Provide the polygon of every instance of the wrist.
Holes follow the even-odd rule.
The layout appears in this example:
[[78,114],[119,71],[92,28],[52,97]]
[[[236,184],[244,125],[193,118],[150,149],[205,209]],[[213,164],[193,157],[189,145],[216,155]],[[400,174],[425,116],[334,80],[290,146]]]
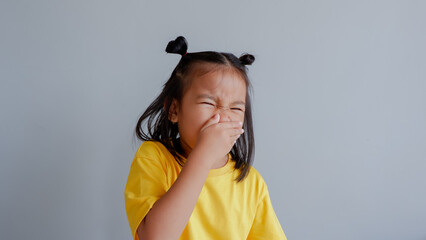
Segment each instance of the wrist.
[[216,159],[212,158],[212,155],[200,149],[194,148],[192,152],[188,155],[187,162],[195,162],[199,168],[210,170],[215,162],[215,160]]

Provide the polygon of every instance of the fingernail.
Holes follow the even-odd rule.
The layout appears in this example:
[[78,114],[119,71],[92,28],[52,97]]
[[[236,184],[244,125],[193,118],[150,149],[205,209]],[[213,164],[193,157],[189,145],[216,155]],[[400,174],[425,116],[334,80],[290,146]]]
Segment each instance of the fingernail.
[[244,129],[241,129],[241,133],[244,133]]

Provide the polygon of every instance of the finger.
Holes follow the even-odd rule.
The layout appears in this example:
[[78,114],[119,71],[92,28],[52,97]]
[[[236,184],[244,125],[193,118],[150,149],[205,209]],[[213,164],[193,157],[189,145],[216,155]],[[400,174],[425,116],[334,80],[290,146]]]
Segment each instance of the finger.
[[234,122],[224,122],[218,123],[224,128],[236,128],[241,129],[242,127],[242,122],[236,121],[232,121]]
[[244,133],[244,129],[234,129],[230,130],[230,137],[233,138],[237,138],[242,134]]
[[220,123],[219,122],[220,118],[219,114],[216,114],[213,116],[208,120],[206,122],[201,129],[202,132],[205,128],[206,128],[214,124]]

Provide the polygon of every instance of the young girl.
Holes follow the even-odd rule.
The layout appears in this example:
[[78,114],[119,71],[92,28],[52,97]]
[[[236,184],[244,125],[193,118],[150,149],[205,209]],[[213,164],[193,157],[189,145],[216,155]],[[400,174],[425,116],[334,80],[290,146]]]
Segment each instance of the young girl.
[[143,142],[137,152],[131,166],[125,191],[125,205],[130,226],[134,239],[197,239],[201,240],[216,239],[265,239],[270,240],[286,238],[272,207],[267,187],[260,174],[251,166],[254,150],[254,137],[249,89],[250,83],[246,73],[246,65],[250,65],[255,59],[252,55],[246,54],[237,59],[233,54],[208,51],[202,52],[187,53],[187,44],[185,38],[179,37],[174,41],[169,42],[165,52],[181,54],[182,57],[160,94],[141,116],[136,127],[136,134]]

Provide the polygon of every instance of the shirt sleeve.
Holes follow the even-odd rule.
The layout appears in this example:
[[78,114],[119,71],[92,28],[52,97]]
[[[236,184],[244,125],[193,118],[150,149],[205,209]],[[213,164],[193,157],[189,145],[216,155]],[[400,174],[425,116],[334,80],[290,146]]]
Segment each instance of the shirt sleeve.
[[265,184],[265,193],[263,197],[259,203],[256,210],[255,218],[247,239],[250,240],[254,239],[259,240],[285,240],[287,239],[284,233],[277,217],[273,209],[268,190]]
[[144,142],[138,150],[131,165],[129,174],[124,194],[126,211],[133,238],[135,240],[139,239],[136,232],[139,225],[157,200],[161,198],[167,191],[167,185],[164,160],[157,154],[155,154],[155,147],[151,144]]

